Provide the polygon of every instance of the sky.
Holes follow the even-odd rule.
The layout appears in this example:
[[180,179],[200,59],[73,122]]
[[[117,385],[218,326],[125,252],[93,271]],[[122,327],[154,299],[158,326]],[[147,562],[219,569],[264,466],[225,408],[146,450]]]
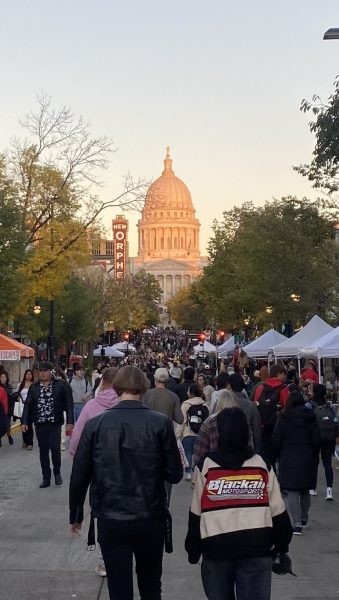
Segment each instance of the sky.
[[[106,135],[114,139],[117,150],[112,156],[110,167],[103,175],[105,186],[98,193],[106,200],[120,193],[124,175],[129,172],[136,178],[155,179],[161,174],[166,147],[170,145],[174,171],[188,186],[201,224],[201,252],[205,253],[214,219],[221,220],[223,211],[250,200],[257,204],[287,195],[315,196],[307,181],[292,170],[292,165],[310,161],[314,140],[308,129],[309,116],[299,111],[301,101],[317,93],[326,101],[332,90],[334,78],[339,72],[339,41],[323,41],[323,32],[330,27],[339,27],[339,0],[286,0],[282,2],[243,0],[123,0],[56,0],[2,0],[0,27],[1,76],[0,113],[0,152],[7,147],[12,136],[21,135],[19,119],[36,107],[36,95],[42,91],[51,95],[55,106],[68,105],[76,115],[82,115],[90,121],[93,136]],[[130,217],[130,253],[135,256],[137,249],[136,214]],[[103,220],[108,227],[115,214],[107,210]]]

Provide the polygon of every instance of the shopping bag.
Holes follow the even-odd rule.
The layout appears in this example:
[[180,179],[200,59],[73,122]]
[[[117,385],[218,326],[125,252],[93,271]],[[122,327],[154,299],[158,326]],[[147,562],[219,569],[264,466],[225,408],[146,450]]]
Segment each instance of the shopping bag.
[[189,465],[185,452],[184,448],[180,439],[177,439],[178,450],[179,450],[180,455],[183,468],[187,468]]
[[24,407],[24,403],[20,400],[15,402],[14,407],[13,415],[16,417],[21,419],[22,417]]

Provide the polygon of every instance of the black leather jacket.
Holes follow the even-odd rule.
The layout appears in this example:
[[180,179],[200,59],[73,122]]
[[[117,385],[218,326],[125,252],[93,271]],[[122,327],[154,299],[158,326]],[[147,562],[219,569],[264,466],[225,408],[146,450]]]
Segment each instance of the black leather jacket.
[[150,409],[138,401],[124,400],[115,406],[87,422],[83,431],[74,459],[70,483],[70,524],[83,521],[83,506],[89,484],[91,483],[91,500],[93,516],[100,519],[119,520],[166,519],[166,494],[164,482],[177,483],[182,479],[183,470],[172,423],[166,416]]
[[[66,420],[67,424],[74,424],[74,416],[72,395],[69,386],[62,380],[53,379],[52,382],[54,409],[54,424],[60,426],[64,424],[64,412],[66,412]],[[38,402],[40,394],[40,383],[38,382],[31,385],[29,389],[24,407],[22,418],[22,424],[28,425],[33,423],[36,425],[38,422]]]

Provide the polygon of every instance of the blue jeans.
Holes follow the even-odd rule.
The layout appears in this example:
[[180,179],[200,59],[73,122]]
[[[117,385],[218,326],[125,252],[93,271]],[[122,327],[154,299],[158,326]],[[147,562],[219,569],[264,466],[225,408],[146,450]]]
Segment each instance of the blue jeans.
[[192,462],[194,450],[195,440],[196,442],[196,436],[187,436],[182,439],[182,442],[185,452],[189,466],[185,468],[185,472],[191,473],[192,469]]
[[253,558],[215,561],[203,559],[201,569],[202,580],[205,593],[209,600],[253,600],[254,597],[260,600],[270,600],[271,596],[272,562],[272,558],[268,557]]
[[82,403],[74,403],[73,408],[74,406],[74,419],[75,423],[77,421],[84,406],[84,404]]

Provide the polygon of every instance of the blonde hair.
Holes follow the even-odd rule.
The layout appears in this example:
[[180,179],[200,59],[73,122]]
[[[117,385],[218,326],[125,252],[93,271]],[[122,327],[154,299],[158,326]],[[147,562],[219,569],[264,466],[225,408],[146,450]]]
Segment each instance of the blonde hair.
[[239,407],[239,402],[238,404],[237,398],[232,390],[230,390],[224,389],[220,394],[216,404],[215,414],[219,413],[220,412],[224,409],[226,408],[230,408]]

